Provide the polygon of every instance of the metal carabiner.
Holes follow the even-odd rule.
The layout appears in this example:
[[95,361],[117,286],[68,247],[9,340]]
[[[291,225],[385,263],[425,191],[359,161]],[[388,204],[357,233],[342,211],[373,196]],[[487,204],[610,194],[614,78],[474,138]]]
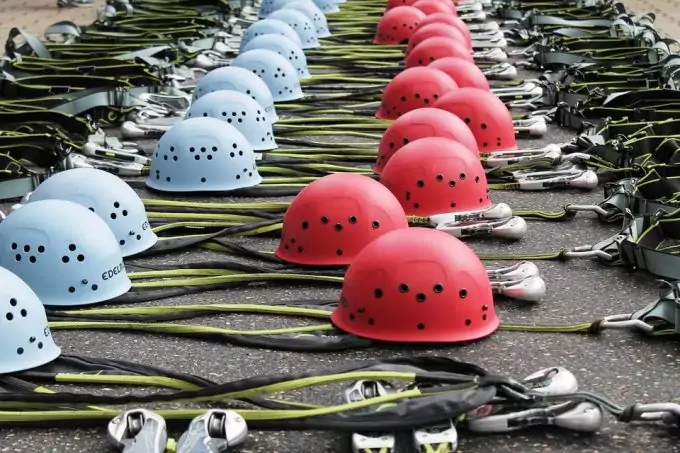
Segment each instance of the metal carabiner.
[[143,409],[134,409],[125,412],[111,420],[108,425],[108,437],[112,444],[124,453],[165,453],[167,441],[168,440],[165,420],[159,415],[149,410]]
[[177,443],[176,453],[226,453],[230,448],[240,444],[247,438],[248,428],[244,419],[237,413],[233,411],[220,409],[212,409],[192,420],[188,428],[182,435]]

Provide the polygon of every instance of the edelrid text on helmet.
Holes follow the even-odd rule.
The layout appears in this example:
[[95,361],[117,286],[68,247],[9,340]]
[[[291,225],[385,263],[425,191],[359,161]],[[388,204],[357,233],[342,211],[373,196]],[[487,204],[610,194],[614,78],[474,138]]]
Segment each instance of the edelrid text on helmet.
[[417,140],[404,146],[394,154],[385,166],[381,176],[381,183],[395,195],[408,215],[425,216],[454,212],[483,211],[491,206],[486,175],[477,154],[458,142],[447,138],[437,137],[430,137]]
[[316,29],[311,20],[303,13],[294,9],[285,8],[283,9],[276,10],[269,15],[268,18],[280,20],[287,23],[297,33],[300,40],[302,49],[311,49],[320,47],[320,44],[317,38]]
[[503,102],[490,91],[473,88],[461,88],[444,95],[435,103],[433,107],[448,111],[463,119],[475,136],[480,152],[490,152],[500,150],[510,150],[517,149],[514,126],[511,114]]
[[384,89],[381,104],[375,116],[380,119],[395,119],[412,110],[423,107],[433,106],[436,101],[445,94],[458,88],[455,82],[445,72],[426,67],[414,67],[403,71],[393,78]]
[[123,257],[131,256],[142,252],[152,247],[158,239],[151,229],[143,202],[133,189],[120,178],[112,174],[101,170],[89,168],[79,168],[68,170],[55,174],[43,182],[29,197],[29,202],[53,199],[70,201],[82,205],[101,217],[106,223],[114,234],[120,246]]
[[267,18],[258,21],[249,26],[244,33],[240,43],[240,50],[251,40],[259,36],[270,34],[283,35],[300,46],[302,45],[299,34],[285,21],[280,20],[273,18]]
[[256,186],[262,179],[257,170],[254,152],[247,139],[233,126],[224,121],[209,117],[200,117],[185,120],[169,129],[157,143],[146,184],[151,189],[167,192],[196,192],[227,191]]
[[2,347],[0,355],[0,374],[6,374],[33,369],[51,362],[61,355],[61,349],[55,344],[49,327],[45,309],[38,297],[32,289],[16,275],[4,268],[0,268],[0,299],[3,303],[0,319],[0,339],[2,339]]
[[274,98],[275,102],[287,102],[301,99],[303,95],[298,74],[294,66],[285,58],[273,51],[264,49],[255,49],[240,54],[232,61],[232,65],[244,68],[259,76],[267,85]]
[[240,92],[249,96],[260,104],[264,110],[266,116],[271,123],[276,123],[278,119],[272,94],[264,80],[247,69],[235,66],[231,66],[214,69],[198,81],[194,90],[193,99],[194,102],[201,97],[206,94],[221,90],[231,90]]
[[393,45],[397,45],[406,42],[412,35],[419,24],[426,16],[423,12],[416,8],[409,6],[399,6],[385,12],[378,23],[373,42],[374,44]]
[[403,342],[448,343],[472,341],[490,335],[499,327],[499,320],[495,312],[490,282],[485,268],[473,250],[458,239],[442,231],[419,228],[406,228],[393,231],[378,238],[366,246],[351,263],[345,275],[339,304],[331,317],[333,324],[343,331],[360,337],[388,342]]
[[455,140],[468,148],[474,153],[478,152],[476,140],[473,134],[462,119],[449,112],[434,108],[419,108],[402,115],[389,126],[383,135],[379,144],[378,155],[374,169],[375,174],[381,174],[385,166],[393,155],[404,146],[417,140],[430,137],[441,137]]
[[339,173],[323,177],[313,182],[303,189],[291,203],[284,216],[281,239],[275,253],[282,260],[293,263],[307,265],[345,265],[350,263],[363,247],[378,237],[394,229],[407,228],[408,224],[403,210],[393,195],[382,185],[368,176],[348,173]]
[[269,150],[277,148],[271,124],[265,115],[264,109],[255,101],[247,95],[236,91],[222,90],[204,96],[192,104],[186,115],[187,118],[208,117],[219,119],[235,127],[247,140],[253,150]]
[[311,77],[307,64],[307,59],[303,50],[293,42],[286,37],[275,35],[264,35],[253,39],[249,43],[244,46],[243,51],[245,52],[256,49],[265,49],[274,51],[285,58],[287,58],[297,71],[298,75],[301,80]]
[[0,266],[12,272],[28,284],[44,304],[50,306],[75,306],[92,304],[107,301],[126,293],[132,285],[127,276],[118,240],[108,226],[99,216],[80,204],[62,200],[42,200],[29,203],[11,213],[0,225]]

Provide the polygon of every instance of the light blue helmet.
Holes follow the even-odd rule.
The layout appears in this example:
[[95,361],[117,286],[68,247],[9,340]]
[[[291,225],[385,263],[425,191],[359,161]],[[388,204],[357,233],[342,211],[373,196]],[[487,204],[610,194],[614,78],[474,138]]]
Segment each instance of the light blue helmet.
[[247,69],[236,66],[229,66],[215,69],[211,71],[197,82],[194,90],[193,97],[194,102],[209,93],[222,90],[231,90],[240,92],[249,96],[263,107],[267,119],[272,123],[276,123],[279,119],[274,104],[274,99],[270,90],[264,80],[257,75]]
[[108,226],[99,216],[80,204],[62,200],[43,200],[30,202],[9,214],[0,226],[0,265],[15,274],[31,287],[45,306],[75,306],[92,304],[107,301],[126,293],[132,285],[127,275],[118,241]]
[[[258,103],[245,94],[236,91],[222,90],[205,95],[192,104],[186,115],[186,118],[210,117],[222,120],[233,126],[247,139],[253,150],[259,151],[270,150],[277,148],[273,133],[271,122],[267,120],[264,110]],[[275,37],[275,39],[286,39],[281,37]]]
[[307,59],[303,50],[290,40],[284,37],[276,35],[263,35],[251,40],[242,50],[247,51],[257,49],[264,49],[271,50],[288,59],[297,71],[298,76],[301,80],[311,77],[307,64]]
[[241,38],[240,45],[240,51],[251,40],[259,36],[268,34],[272,34],[284,36],[295,42],[298,46],[302,47],[302,42],[298,33],[285,21],[273,18],[268,18],[257,21],[248,27]]
[[338,0],[313,0],[315,4],[319,7],[320,10],[326,14],[331,13],[335,13],[340,11],[339,4]]
[[0,352],[0,374],[5,374],[28,370],[44,365],[56,359],[61,353],[60,348],[55,344],[49,327],[45,309],[38,297],[32,289],[16,275],[4,268],[0,268],[0,299],[2,303],[2,309],[0,313],[0,339],[4,338]]
[[223,121],[209,117],[201,117],[183,120],[166,131],[157,143],[146,184],[149,188],[165,192],[183,193],[187,192],[228,191],[255,186],[263,180],[257,170],[254,152],[247,140],[236,128]]
[[317,38],[323,38],[331,36],[331,34],[325,14],[321,10],[312,0],[275,0],[282,3],[281,9],[293,9],[301,12],[311,19],[315,27],[317,35]]
[[284,22],[291,26],[298,35],[300,39],[302,49],[310,49],[317,48],[321,46],[317,38],[316,29],[311,20],[303,13],[294,9],[286,9],[277,9],[269,15],[266,19],[276,19]]
[[260,6],[258,17],[259,19],[263,19],[265,18],[275,10],[274,7],[274,1],[276,0],[263,0]]
[[262,78],[269,88],[271,92],[275,102],[287,102],[300,99],[304,96],[300,84],[300,79],[294,66],[285,58],[273,51],[264,49],[255,49],[240,54],[232,61],[232,65],[247,69]]
[[29,203],[43,200],[54,199],[70,201],[82,205],[98,215],[105,221],[116,237],[121,249],[123,257],[134,255],[151,248],[159,239],[151,229],[143,202],[133,189],[119,177],[101,170],[90,168],[75,168],[58,173],[45,180],[28,198]]

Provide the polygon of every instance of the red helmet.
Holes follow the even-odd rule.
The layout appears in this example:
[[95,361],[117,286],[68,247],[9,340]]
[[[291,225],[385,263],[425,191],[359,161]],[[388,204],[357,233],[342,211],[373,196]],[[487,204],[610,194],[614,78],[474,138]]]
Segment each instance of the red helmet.
[[411,6],[418,0],[388,0],[387,3],[386,10],[387,10],[400,6]]
[[405,59],[405,67],[410,68],[418,66],[426,66],[438,59],[449,57],[456,57],[465,59],[474,64],[473,54],[461,43],[448,37],[431,37],[421,42],[413,48]]
[[418,28],[421,28],[430,24],[437,23],[444,23],[455,27],[462,33],[465,38],[468,49],[472,49],[472,42],[471,33],[464,21],[457,16],[446,13],[436,13],[427,15],[424,19],[420,21]]
[[377,26],[373,43],[377,44],[392,45],[400,44],[407,41],[413,33],[421,20],[426,17],[425,13],[416,8],[409,6],[399,6],[385,12]]
[[381,183],[391,191],[400,202],[406,214],[425,217],[438,214],[457,212],[481,211],[490,208],[491,204],[486,176],[478,155],[454,140],[440,137],[430,137],[417,140],[408,144],[395,153],[384,168],[381,177]]
[[435,60],[427,66],[438,69],[448,74],[456,82],[459,87],[471,87],[480,89],[490,91],[490,85],[484,73],[474,64],[464,59],[456,57],[448,57]]
[[[418,0],[388,0],[386,9],[390,9],[399,6],[411,6]],[[451,4],[451,6],[456,12],[456,9],[455,4]],[[448,0],[439,0],[437,1],[448,2]]]
[[373,170],[377,174],[381,174],[384,167],[393,155],[404,146],[412,142],[429,137],[442,137],[455,140],[471,150],[474,154],[478,153],[477,143],[474,136],[463,120],[451,113],[440,109],[430,108],[421,108],[411,111],[398,118],[387,128],[380,141],[377,160]]
[[313,182],[303,189],[292,201],[283,218],[283,227],[279,245],[275,251],[275,255],[282,260],[295,264],[323,266],[328,265],[347,265],[352,261],[362,248],[378,237],[392,230],[408,227],[407,217],[395,197],[382,185],[368,176],[348,173],[339,173],[323,177]]
[[391,80],[384,89],[381,104],[375,116],[380,119],[395,119],[408,112],[415,109],[432,105],[441,97],[450,91],[457,89],[457,85],[448,75],[441,71],[425,67],[416,67],[402,71]]
[[453,3],[445,1],[439,0],[417,0],[413,5],[413,7],[417,8],[424,12],[427,15],[439,13],[443,13],[453,15],[457,15],[457,8]]
[[406,48],[405,55],[408,55],[413,48],[425,40],[434,37],[445,37],[450,38],[461,43],[466,43],[465,38],[457,28],[443,23],[434,23],[424,27],[419,27],[411,37]]
[[333,324],[344,331],[357,336],[387,342],[400,342],[449,343],[473,341],[492,334],[498,327],[500,322],[495,312],[490,282],[485,268],[473,250],[458,239],[442,231],[420,228],[408,228],[394,231],[382,236],[364,248],[349,267],[346,273],[338,306],[331,316]]
[[435,103],[434,107],[449,111],[464,120],[475,136],[480,152],[491,152],[499,150],[512,150],[517,149],[514,126],[512,116],[503,102],[490,91],[473,88],[461,88],[443,96]]

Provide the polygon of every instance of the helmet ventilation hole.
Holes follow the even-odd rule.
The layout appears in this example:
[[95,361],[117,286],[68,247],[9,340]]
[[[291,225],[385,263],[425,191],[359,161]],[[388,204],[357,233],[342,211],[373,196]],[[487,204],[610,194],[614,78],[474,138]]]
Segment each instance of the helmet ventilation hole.
[[374,290],[374,298],[379,298],[383,297],[383,290],[379,288],[378,288]]
[[[20,246],[16,243],[12,243],[10,247],[13,250],[18,252],[15,256],[15,261],[19,262],[25,257],[19,250]],[[33,264],[37,263],[37,256],[33,255],[28,256],[28,261]],[[25,245],[21,248],[25,254],[31,252],[31,245]],[[45,246],[39,245],[37,248],[37,253],[41,254],[45,252]]]
[[465,289],[461,289],[459,292],[459,296],[461,299],[465,299],[467,297],[468,293],[469,292]]

